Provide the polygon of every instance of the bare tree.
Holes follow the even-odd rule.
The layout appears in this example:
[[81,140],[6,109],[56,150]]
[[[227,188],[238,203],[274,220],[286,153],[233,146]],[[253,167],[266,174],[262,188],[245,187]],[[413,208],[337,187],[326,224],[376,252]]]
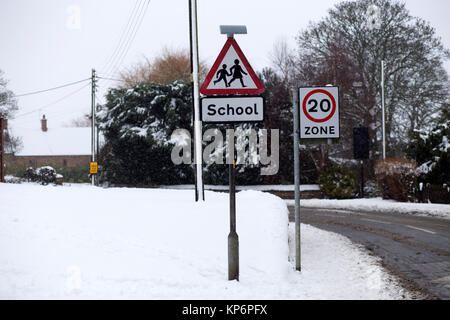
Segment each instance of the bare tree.
[[86,114],[84,115],[72,120],[70,123],[65,125],[67,127],[91,127],[91,116],[88,114]]
[[[0,115],[8,119],[13,119],[14,115],[18,109],[18,105],[17,101],[13,92],[7,88],[8,81],[3,77],[4,74],[2,70],[0,70]],[[15,153],[22,148],[22,142],[19,137],[15,137],[7,130],[4,137],[5,147],[5,152],[10,153]]]
[[[144,60],[127,70],[121,73],[120,76],[124,81],[126,87],[130,87],[142,82],[153,82],[165,84],[178,80],[190,81],[190,57],[189,50],[181,49],[177,50],[164,48],[159,56],[152,60],[145,57]],[[205,62],[199,61],[200,80],[206,78],[207,68]]]
[[295,58],[293,50],[290,49],[285,38],[279,38],[275,43],[269,57],[273,66],[278,73],[280,73],[284,80],[288,82],[292,81],[294,77],[295,73]]
[[[344,1],[336,5],[323,20],[312,24],[297,36],[298,45],[294,80],[298,86],[334,84],[340,86],[341,104],[341,121],[344,121],[343,134],[346,145],[339,151],[350,155],[351,145],[350,140],[352,127],[361,124],[369,127],[372,139],[372,151],[374,156],[379,155],[381,118],[381,60],[386,61],[386,133],[389,155],[398,154],[399,146],[406,142],[410,131],[430,125],[439,108],[449,100],[448,87],[448,77],[442,67],[444,60],[450,57],[449,51],[445,49],[431,26],[420,18],[412,17],[402,2],[387,0],[361,0],[359,1]],[[370,29],[368,9],[375,4],[380,10],[380,20],[379,29]],[[354,87],[354,83],[361,84]]]
[[7,118],[12,118],[14,114],[18,109],[18,105],[13,92],[7,88],[8,81],[3,77],[4,73],[1,69],[0,72],[0,114]]

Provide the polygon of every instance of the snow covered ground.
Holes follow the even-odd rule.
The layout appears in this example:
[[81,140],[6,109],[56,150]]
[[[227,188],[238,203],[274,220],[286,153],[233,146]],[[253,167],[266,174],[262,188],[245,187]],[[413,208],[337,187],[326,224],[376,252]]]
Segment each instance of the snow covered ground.
[[379,267],[377,259],[344,237],[308,226],[302,226],[302,252],[303,268],[301,273],[295,272],[293,264],[293,226],[288,224],[287,209],[284,201],[272,195],[256,191],[244,191],[237,194],[237,230],[240,238],[240,281],[227,281],[227,237],[229,230],[228,195],[223,193],[206,192],[206,203],[194,203],[193,192],[188,190],[114,188],[105,189],[86,186],[44,186],[25,184],[0,184],[0,299],[95,299],[277,299],[400,299],[408,295]]
[[[236,190],[246,190],[267,191],[295,191],[295,185],[255,185],[253,186],[236,186]],[[229,186],[227,185],[222,186],[218,185],[205,185],[205,190],[211,190],[218,191],[229,190]],[[310,185],[300,185],[300,191],[315,191],[320,190],[318,185],[314,184]],[[174,186],[162,186],[162,188],[167,189],[194,189],[194,185],[178,185]]]
[[[391,200],[384,200],[381,198],[374,198],[372,199],[359,199],[339,200],[317,199],[309,199],[301,200],[300,203],[301,207],[318,208],[324,208],[350,210],[362,211],[381,212],[418,215],[423,216],[431,216],[446,219],[450,219],[450,205],[444,204],[418,203],[404,203]],[[286,200],[286,203],[293,206],[295,204],[294,200]]]

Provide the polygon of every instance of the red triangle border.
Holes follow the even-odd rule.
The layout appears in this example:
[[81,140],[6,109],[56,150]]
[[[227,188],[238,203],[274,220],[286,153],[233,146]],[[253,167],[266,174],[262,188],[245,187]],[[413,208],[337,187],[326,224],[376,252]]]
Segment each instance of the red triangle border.
[[[229,94],[232,95],[261,94],[265,91],[262,83],[250,65],[248,61],[234,38],[229,37],[226,42],[215,62],[209,72],[207,76],[200,89],[200,93],[204,95],[225,95]],[[228,50],[232,45],[238,56],[248,72],[249,76],[251,77],[257,88],[248,88],[220,89],[207,89],[207,88],[213,79],[220,66],[222,61]]]

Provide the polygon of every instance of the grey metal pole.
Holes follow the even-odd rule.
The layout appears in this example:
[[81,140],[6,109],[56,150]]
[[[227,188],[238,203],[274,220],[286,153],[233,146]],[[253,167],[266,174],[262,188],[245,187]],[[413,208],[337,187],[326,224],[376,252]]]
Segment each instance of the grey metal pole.
[[360,161],[360,198],[364,198],[364,161],[362,158]]
[[200,200],[204,201],[204,196],[202,170],[202,123],[200,120],[199,101],[200,97],[199,90],[199,65],[198,43],[197,20],[197,0],[189,0],[190,18],[190,28],[191,36],[190,34],[191,50],[191,57],[193,84],[194,119],[194,153],[196,172],[196,201]]
[[383,138],[382,145],[382,149],[383,159],[387,158],[386,157],[386,145],[385,126],[385,102],[384,81],[385,83],[384,76],[384,61],[381,61],[381,81],[382,101],[382,140]]
[[228,280],[239,280],[239,240],[238,235],[236,231],[236,208],[235,175],[235,162],[233,159],[233,164],[229,164],[229,179],[230,187],[229,185],[230,207],[230,232],[228,236]]
[[295,226],[296,266],[296,270],[301,271],[301,243],[300,220],[300,170],[299,147],[299,107],[299,94],[298,90],[294,89],[292,91],[293,99],[294,132],[293,130],[294,137],[294,171],[295,193]]

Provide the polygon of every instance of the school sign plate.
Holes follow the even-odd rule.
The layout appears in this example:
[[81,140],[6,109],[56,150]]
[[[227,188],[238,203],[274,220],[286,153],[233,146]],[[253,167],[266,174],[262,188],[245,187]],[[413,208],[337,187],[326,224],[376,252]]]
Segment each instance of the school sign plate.
[[234,97],[226,96],[213,96],[209,97],[205,97],[201,99],[201,121],[208,123],[223,123],[254,122],[260,122],[264,120],[264,99],[260,96],[238,96]]

